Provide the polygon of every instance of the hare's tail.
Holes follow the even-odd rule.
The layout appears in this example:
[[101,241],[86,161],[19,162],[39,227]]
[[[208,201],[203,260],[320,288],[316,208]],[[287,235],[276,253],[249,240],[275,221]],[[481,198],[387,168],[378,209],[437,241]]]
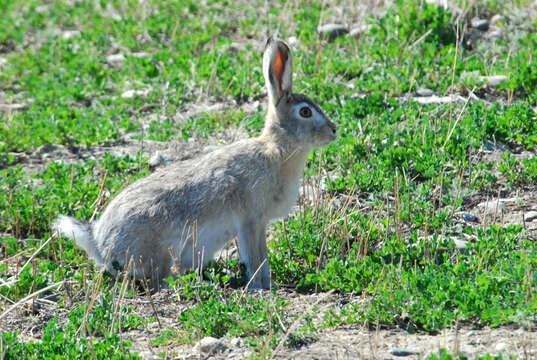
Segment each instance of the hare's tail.
[[53,224],[52,229],[57,231],[66,237],[75,241],[78,246],[87,252],[88,256],[94,260],[97,266],[101,266],[105,263],[102,254],[101,254],[93,237],[93,233],[91,224],[65,215],[59,215]]

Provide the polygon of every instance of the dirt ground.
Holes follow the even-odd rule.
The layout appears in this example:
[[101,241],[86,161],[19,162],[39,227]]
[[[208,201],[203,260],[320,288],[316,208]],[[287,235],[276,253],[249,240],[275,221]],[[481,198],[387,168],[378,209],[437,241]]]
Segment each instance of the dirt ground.
[[[424,334],[410,334],[402,329],[371,329],[364,326],[350,326],[336,329],[328,328],[313,336],[309,342],[293,348],[278,346],[271,356],[276,359],[414,359],[437,353],[442,348],[453,354],[460,354],[470,358],[488,354],[493,355],[516,356],[521,359],[537,359],[537,332],[533,329],[507,327],[493,328],[471,328],[463,326],[458,329],[447,329],[436,335]],[[152,167],[163,166],[172,161],[183,160],[212,149],[220,142],[229,142],[249,136],[245,130],[237,129],[226,132],[220,137],[202,142],[194,141],[165,143],[134,140],[131,133],[113,147],[71,148],[59,145],[45,145],[30,153],[15,153],[15,164],[21,165],[28,174],[42,171],[51,161],[71,162],[88,159],[102,159],[106,151],[116,156],[135,155],[142,147]],[[149,342],[161,336],[162,329],[172,329],[178,327],[178,316],[187,306],[176,301],[169,290],[162,290],[152,296],[152,304],[146,297],[123,301],[125,305],[133,306],[133,312],[146,318],[155,316],[160,321],[149,324],[147,328],[128,332],[122,336],[133,343],[132,349],[139,352],[146,359],[158,358],[159,354],[165,353],[174,359],[198,359],[211,357],[215,359],[238,359],[245,358],[252,354],[247,345],[236,339],[222,338],[223,350],[210,355],[202,354],[192,345],[169,344],[155,349]],[[490,224],[522,224],[530,238],[537,239],[537,220],[525,221],[526,215],[532,211],[537,211],[537,188],[503,188],[492,194],[474,194],[465,199],[457,221],[466,226],[486,226]],[[30,301],[9,314],[0,324],[1,331],[18,331],[21,338],[38,340],[41,336],[44,324],[54,316],[58,316],[61,321],[65,321],[70,307],[76,302],[85,300],[73,298],[73,303],[59,308],[56,297]],[[334,293],[306,295],[287,289],[279,289],[276,294],[289,300],[286,316],[290,323],[289,334],[300,321],[294,322],[294,314],[308,314],[317,322],[324,310],[337,307],[341,299]],[[499,143],[475,153],[473,163],[497,161],[505,150]],[[515,158],[523,158],[537,155],[531,152],[509,149]],[[185,117],[195,115],[196,111],[206,111],[206,107],[201,104],[188,108]],[[361,22],[370,10],[358,11],[352,14],[354,23]],[[258,106],[245,106],[245,111],[256,112]],[[337,19],[340,14],[336,12],[327,21]],[[360,302],[365,300],[357,297],[346,300]],[[264,291],[257,291],[258,296],[264,296]],[[317,312],[313,312],[314,305],[321,309]],[[216,104],[224,108],[231,104]],[[380,6],[385,6],[387,2],[379,1]],[[495,206],[482,205],[494,202]],[[473,215],[469,221],[467,213]],[[474,241],[471,237],[464,241]]]

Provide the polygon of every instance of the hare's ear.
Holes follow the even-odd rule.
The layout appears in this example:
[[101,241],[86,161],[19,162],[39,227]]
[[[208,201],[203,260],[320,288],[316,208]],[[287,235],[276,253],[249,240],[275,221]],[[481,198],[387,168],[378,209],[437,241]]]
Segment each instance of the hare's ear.
[[279,39],[270,37],[267,41],[265,48],[263,63],[263,71],[269,98],[269,103],[275,106],[281,97],[292,93],[292,56],[288,45],[283,41]]

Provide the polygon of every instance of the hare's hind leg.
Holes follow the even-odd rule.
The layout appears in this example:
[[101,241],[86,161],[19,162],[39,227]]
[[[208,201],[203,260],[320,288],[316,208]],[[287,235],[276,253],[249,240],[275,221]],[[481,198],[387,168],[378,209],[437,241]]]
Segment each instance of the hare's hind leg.
[[271,279],[268,261],[266,242],[265,236],[266,226],[265,224],[250,220],[251,221],[245,221],[240,224],[238,233],[239,243],[239,249],[242,261],[245,263],[249,277],[255,276],[250,282],[250,288],[271,288]]

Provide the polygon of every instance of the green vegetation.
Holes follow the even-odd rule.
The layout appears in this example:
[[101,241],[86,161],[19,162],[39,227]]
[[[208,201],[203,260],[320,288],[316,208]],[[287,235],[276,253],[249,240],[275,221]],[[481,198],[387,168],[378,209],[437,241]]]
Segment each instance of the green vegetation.
[[[506,30],[500,40],[480,39],[472,46],[463,45],[470,26],[449,10],[419,1],[396,1],[383,17],[368,19],[369,28],[359,38],[343,36],[328,44],[315,31],[320,19],[330,19],[338,13],[319,0],[300,7],[275,7],[264,17],[244,3],[212,1],[202,6],[196,1],[56,1],[50,4],[35,0],[0,1],[0,104],[22,104],[19,110],[0,109],[0,298],[6,309],[31,294],[51,286],[41,295],[54,295],[63,314],[52,314],[37,340],[21,340],[14,331],[2,332],[1,347],[4,358],[131,358],[130,343],[121,337],[124,331],[146,328],[154,319],[144,319],[119,303],[122,297],[146,297],[144,285],[117,292],[117,279],[102,277],[70,240],[50,239],[50,221],[61,212],[86,220],[98,215],[109,199],[130,183],[152,172],[142,145],[144,140],[212,143],[230,128],[242,128],[255,137],[263,126],[263,109],[245,110],[241,105],[265,101],[260,49],[265,35],[279,23],[282,38],[296,37],[300,44],[294,50],[295,89],[315,97],[338,127],[339,139],[322,151],[316,149],[306,167],[305,182],[312,185],[313,199],[302,200],[296,213],[272,226],[269,258],[275,282],[303,293],[323,294],[332,290],[339,296],[362,296],[365,301],[336,304],[316,315],[322,320],[313,322],[310,314],[286,316],[290,302],[277,292],[260,295],[241,292],[245,279],[237,261],[219,261],[204,272],[206,283],[195,273],[167,280],[177,302],[186,306],[173,329],[163,329],[152,346],[192,343],[205,336],[243,338],[257,357],[270,356],[282,340],[289,347],[308,340],[317,330],[349,324],[368,324],[434,333],[457,324],[494,327],[510,324],[533,329],[537,322],[537,251],[534,238],[525,225],[490,221],[464,222],[459,217],[478,202],[535,190],[537,179],[537,66],[537,24],[525,18],[517,29],[505,19],[496,25]],[[55,159],[38,171],[29,172],[23,157],[48,144],[60,144],[80,154],[100,146],[123,146],[127,138],[141,144],[135,156]],[[421,88],[428,88],[441,97],[459,93],[466,101],[425,105],[407,98]],[[504,2],[485,1],[468,10],[470,15],[500,13]],[[493,159],[483,159],[483,150],[496,142],[509,148]],[[497,87],[488,86],[479,76],[505,75],[509,78]],[[224,104],[215,111],[188,112],[194,104]],[[95,286],[98,300],[91,300],[86,281]],[[452,239],[466,240],[465,249],[458,248]],[[453,359],[446,352],[429,359]],[[510,1],[514,7],[527,6],[523,1]],[[123,54],[119,61],[109,56]]]

